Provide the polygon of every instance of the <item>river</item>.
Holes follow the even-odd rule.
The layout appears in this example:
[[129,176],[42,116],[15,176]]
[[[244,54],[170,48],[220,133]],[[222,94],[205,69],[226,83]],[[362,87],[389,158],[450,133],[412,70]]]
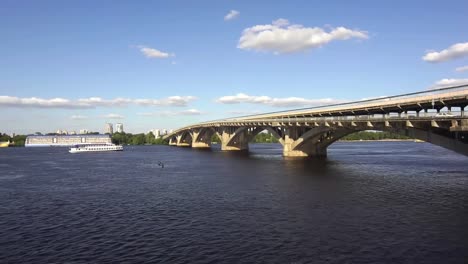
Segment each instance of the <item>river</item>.
[[281,146],[273,144],[251,144],[249,154],[221,152],[217,145],[210,151],[164,146],[127,146],[123,152],[68,154],[66,148],[0,148],[0,263],[292,263],[464,263],[468,258],[468,158],[427,143],[401,142],[339,142],[330,146],[327,159],[286,159],[281,156]]

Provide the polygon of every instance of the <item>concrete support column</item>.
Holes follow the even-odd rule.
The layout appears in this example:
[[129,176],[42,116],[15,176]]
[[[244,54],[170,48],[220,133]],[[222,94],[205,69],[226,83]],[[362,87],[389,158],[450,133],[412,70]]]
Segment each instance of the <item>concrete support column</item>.
[[289,136],[291,135],[286,134],[283,143],[283,156],[288,157],[304,157],[308,156],[307,154],[302,151],[294,150],[293,147],[295,141],[294,139]]
[[177,146],[177,139],[171,138],[169,141],[169,145],[172,146]]
[[209,135],[202,135],[203,131],[201,130],[196,130],[198,131],[194,131],[192,135],[193,137],[192,144],[192,148],[210,148],[211,146],[211,137],[208,138]]
[[191,146],[191,142],[187,142],[183,136],[184,135],[178,135],[177,138],[177,146],[180,147],[189,147]]
[[465,115],[464,110],[466,106],[462,106],[461,109],[461,116],[464,117]]
[[223,129],[221,137],[221,150],[226,151],[239,151],[248,150],[248,133],[247,129],[241,131],[236,133],[237,128],[233,127],[227,127]]
[[321,148],[318,142],[314,142],[313,140],[309,141],[305,144],[301,144],[303,139],[300,137],[306,132],[302,128],[294,127],[289,127],[285,132],[284,140],[282,141],[283,147],[283,156],[288,157],[297,157],[320,156],[326,156],[327,152],[326,148]]
[[210,148],[211,146],[212,145],[204,142],[193,142],[192,144],[192,148]]

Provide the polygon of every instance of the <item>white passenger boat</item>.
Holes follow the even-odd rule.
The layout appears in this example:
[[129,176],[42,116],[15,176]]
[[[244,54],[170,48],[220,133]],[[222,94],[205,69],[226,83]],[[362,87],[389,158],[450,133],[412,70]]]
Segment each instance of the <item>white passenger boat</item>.
[[123,146],[110,143],[106,143],[104,144],[88,144],[76,145],[70,148],[69,152],[72,153],[89,152],[93,152],[114,151],[121,151],[123,150]]

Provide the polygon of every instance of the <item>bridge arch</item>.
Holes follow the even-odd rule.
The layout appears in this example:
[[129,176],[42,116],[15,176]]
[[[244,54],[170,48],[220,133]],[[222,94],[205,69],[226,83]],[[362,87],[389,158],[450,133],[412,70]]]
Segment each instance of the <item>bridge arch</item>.
[[266,129],[276,137],[283,146],[283,156],[292,156],[326,155],[327,147],[343,137],[354,132],[365,130],[373,130],[388,131],[418,139],[461,153],[468,156],[468,116],[465,111],[468,101],[468,85],[459,86],[436,89],[401,95],[316,107],[218,120],[193,125],[179,129],[165,137],[173,146],[176,141],[178,146],[190,145],[194,147],[210,147],[211,137],[215,134],[220,138],[222,145],[221,150],[248,150],[248,142],[252,140],[255,135]]
[[177,136],[177,146],[182,147],[188,147],[192,146],[193,138],[192,134],[189,130],[185,130],[187,131],[183,131],[180,135]]
[[[331,128],[313,132],[313,130],[303,136],[304,140],[293,145],[293,150],[303,152],[308,155],[325,156],[327,155],[327,148],[332,144],[346,136],[357,132],[369,130],[369,128],[359,127],[354,128],[337,128],[335,129]],[[388,127],[382,126],[371,129],[374,130],[384,132],[388,132],[412,138],[433,144],[456,152],[464,155],[468,155],[468,151],[466,148],[466,143],[462,142],[468,140],[468,138],[461,140],[454,140],[451,138],[431,130],[425,130],[420,128],[410,127]]]
[[280,144],[282,141],[282,135],[284,134],[281,130],[271,126],[245,126],[241,127],[237,127],[234,131],[230,136],[226,144],[228,146],[235,146],[241,143],[243,144],[247,144],[253,141],[256,136],[265,130],[272,134],[272,136],[279,140]]

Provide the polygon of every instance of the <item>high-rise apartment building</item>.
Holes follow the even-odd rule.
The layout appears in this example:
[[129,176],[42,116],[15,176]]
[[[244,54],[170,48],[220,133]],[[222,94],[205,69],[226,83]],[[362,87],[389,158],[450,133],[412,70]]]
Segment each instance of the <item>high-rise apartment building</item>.
[[106,123],[105,128],[105,133],[109,134],[113,134],[113,124],[111,123]]
[[161,136],[161,133],[159,129],[155,129],[153,133],[157,139],[158,138]]
[[118,133],[122,133],[124,132],[123,125],[122,123],[117,123],[116,126],[116,132]]

